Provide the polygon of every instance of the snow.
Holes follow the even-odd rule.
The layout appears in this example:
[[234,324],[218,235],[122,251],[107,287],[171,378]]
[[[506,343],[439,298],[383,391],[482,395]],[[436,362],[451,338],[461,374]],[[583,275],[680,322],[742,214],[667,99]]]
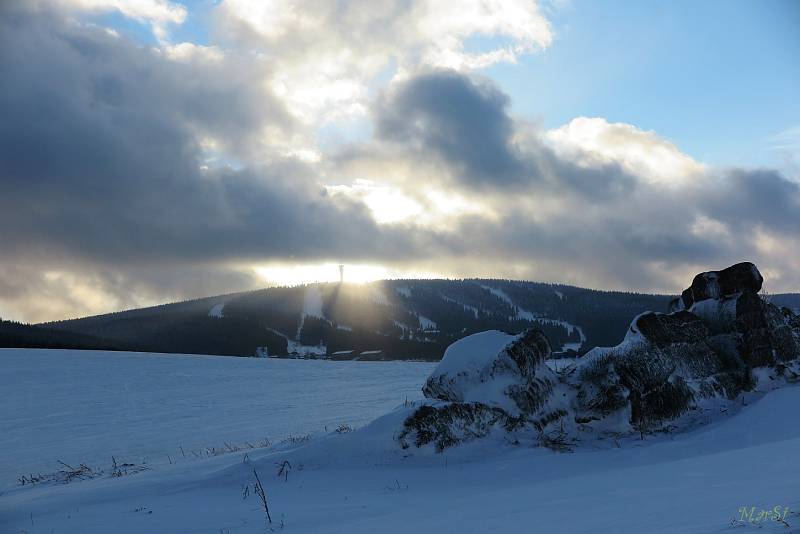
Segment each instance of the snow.
[[303,312],[304,316],[313,316],[321,318],[324,318],[322,293],[317,285],[307,285],[304,295]]
[[411,297],[411,288],[407,286],[396,286],[394,289],[397,294],[403,297],[407,298]]
[[310,346],[312,345],[304,345],[299,342],[288,340],[287,350],[290,354],[295,353],[302,355],[309,355],[322,356],[327,354],[327,347],[324,345]]
[[306,316],[310,316],[324,318],[322,293],[318,285],[310,284],[305,287],[303,309],[295,338],[299,339],[303,328]]
[[629,347],[647,342],[644,337],[635,326],[641,316],[652,312],[647,312],[641,313],[633,318],[624,338],[617,346],[611,347],[595,347],[588,351],[578,362],[579,366],[586,366],[591,365],[592,361],[609,353],[616,352],[625,352]]
[[[285,335],[279,331],[266,326],[266,329],[286,339],[287,341],[287,353],[292,354],[322,356],[327,354],[327,347],[323,344],[315,346],[305,345],[298,341],[290,339]],[[300,331],[299,329],[297,335],[299,336]],[[301,318],[304,319],[305,315]]]
[[486,368],[505,347],[514,340],[517,336],[509,334],[496,330],[492,330],[474,334],[463,338],[450,345],[446,350],[442,359],[433,371],[431,376],[436,376],[463,372],[468,373],[472,372],[477,373]]
[[409,325],[393,319],[393,324],[397,327],[403,330],[411,330],[411,326],[410,328]]
[[418,315],[418,319],[423,330],[437,330],[437,324],[432,320],[422,315]]
[[[510,297],[503,290],[485,285],[480,286],[488,290],[493,294],[511,306],[517,308],[517,314],[516,318],[519,320],[525,320],[542,324],[559,325],[565,328],[570,335],[576,329],[580,337],[580,342],[572,342],[564,343],[561,348],[562,351],[571,350],[578,351],[586,341],[586,337],[581,327],[572,324],[564,320],[541,317],[534,313],[516,306]],[[563,294],[557,291],[556,294],[563,299]]]
[[110,463],[111,455],[129,460],[147,458],[149,465],[169,464],[168,454],[174,459],[185,451],[270,439],[274,442],[292,435],[302,435],[340,424],[361,425],[405,400],[421,398],[420,387],[434,365],[429,363],[385,362],[347,362],[175,355],[90,351],[0,349],[0,389],[4,396],[0,412],[0,491],[14,485],[17,477],[24,473],[56,471],[59,460],[72,464],[83,462],[93,465]]
[[[559,319],[553,319],[540,317],[534,319],[534,321],[543,324],[559,325],[565,328],[570,335],[576,329],[581,341],[577,345],[578,348],[586,341],[586,337],[581,327],[570,323],[567,321]],[[568,345],[574,345],[570,343],[568,343],[564,345],[565,350]]]
[[556,359],[549,359],[545,361],[546,365],[552,370],[556,372],[560,372],[577,365],[580,359],[574,358],[560,358]]
[[223,310],[225,305],[224,303],[220,303],[215,305],[209,310],[208,315],[209,317],[220,318],[224,317]]
[[495,330],[470,335],[455,342],[448,347],[442,359],[432,373],[430,378],[435,381],[443,379],[453,384],[461,401],[478,402],[501,408],[513,415],[517,415],[519,408],[504,392],[510,386],[517,383],[517,377],[509,373],[501,373],[486,381],[482,376],[491,370],[496,362],[498,355],[510,343],[519,337]]
[[695,303],[690,307],[689,311],[701,318],[713,327],[722,328],[726,325],[733,324],[736,318],[736,312],[737,300],[741,293],[736,293],[723,299],[707,299]]
[[396,286],[395,289],[396,293],[402,296],[407,298],[411,297],[411,291],[409,287],[405,286]]
[[461,306],[467,310],[471,311],[476,319],[477,319],[479,315],[479,311],[477,307],[466,304],[459,301],[455,299],[442,295],[443,300],[450,302],[457,305]]
[[369,294],[371,302],[381,305],[389,305],[390,303],[388,297],[378,285],[379,284],[372,284],[369,288]]
[[511,298],[503,291],[497,288],[494,288],[490,286],[482,285],[481,287],[488,290],[493,294],[511,306],[517,308],[517,314],[516,318],[519,320],[524,320],[533,321],[537,320],[537,315],[529,311],[523,309],[515,305]]
[[[107,477],[64,485],[8,487],[0,499],[0,532],[114,533],[167,532],[262,533],[268,530],[255,495],[242,499],[242,488],[252,483],[256,468],[266,490],[275,531],[294,533],[466,533],[504,532],[696,534],[703,533],[793,532],[799,525],[800,433],[795,411],[800,402],[800,387],[793,386],[766,393],[752,393],[737,413],[725,417],[718,413],[696,414],[709,422],[691,432],[612,440],[588,440],[573,453],[561,454],[525,443],[514,446],[492,437],[437,454],[430,449],[400,449],[392,437],[413,408],[395,402],[414,377],[418,389],[426,373],[424,364],[284,361],[205,357],[173,357],[81,352],[12,350],[2,352],[4,401],[0,406],[3,472],[18,472],[20,465],[66,454],[112,453],[114,442],[129,458],[142,456],[152,440],[164,444],[163,434],[188,439],[221,441],[229,417],[259,432],[281,420],[301,428],[318,428],[325,417],[333,423],[366,421],[393,404],[401,406],[354,432],[324,435],[299,446],[288,445],[203,459],[158,464],[149,472],[118,478]],[[790,509],[785,519],[792,529],[771,520],[755,523],[741,520],[741,507]],[[292,462],[287,479],[277,476],[277,463]],[[282,383],[312,377],[313,384]]]

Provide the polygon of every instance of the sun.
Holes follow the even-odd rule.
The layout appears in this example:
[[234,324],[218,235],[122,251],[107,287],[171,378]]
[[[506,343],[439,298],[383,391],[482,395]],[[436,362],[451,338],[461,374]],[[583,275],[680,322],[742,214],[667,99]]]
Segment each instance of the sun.
[[[266,282],[271,285],[286,286],[292,286],[310,283],[331,282],[338,282],[340,278],[339,263],[328,262],[317,264],[273,264],[259,266],[255,268],[256,273]],[[362,284],[392,277],[393,271],[383,266],[364,264],[344,264],[343,273],[343,282],[348,283]]]

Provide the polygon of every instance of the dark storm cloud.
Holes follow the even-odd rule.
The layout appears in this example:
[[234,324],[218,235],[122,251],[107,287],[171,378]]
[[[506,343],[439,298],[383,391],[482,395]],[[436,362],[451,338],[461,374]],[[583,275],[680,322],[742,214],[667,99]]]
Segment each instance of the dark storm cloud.
[[776,171],[767,169],[746,170],[740,169],[728,170],[715,188],[708,191],[706,195],[698,199],[698,204],[716,217],[734,223],[741,229],[758,224],[786,233],[800,235],[800,184],[789,180]]
[[511,145],[513,124],[506,112],[509,102],[509,98],[489,83],[476,81],[452,71],[437,71],[415,77],[400,86],[381,103],[377,116],[377,135],[380,139],[401,143],[409,143],[421,149],[439,155],[456,169],[465,180],[479,184],[490,182],[495,185],[524,179],[525,167]]
[[362,204],[328,197],[309,169],[300,162],[271,155],[270,162],[234,170],[227,166],[201,171],[204,156],[197,139],[208,135],[229,145],[233,154],[246,154],[266,123],[281,135],[290,135],[293,125],[279,102],[264,91],[257,65],[244,70],[232,60],[175,62],[165,58],[161,52],[141,47],[98,29],[64,21],[53,14],[35,13],[10,3],[0,11],[0,161],[0,246],[7,255],[46,251],[104,263],[262,260],[274,258],[385,257],[412,244],[401,232],[381,231]]
[[411,157],[434,157],[443,162],[459,182],[466,186],[478,188],[519,187],[533,184],[571,190],[582,195],[597,197],[609,197],[629,192],[635,185],[635,180],[612,163],[590,168],[581,167],[558,157],[537,139],[526,139],[522,147],[514,138],[516,123],[508,113],[509,98],[490,81],[449,70],[437,70],[415,76],[383,95],[375,109],[376,138],[404,148]]

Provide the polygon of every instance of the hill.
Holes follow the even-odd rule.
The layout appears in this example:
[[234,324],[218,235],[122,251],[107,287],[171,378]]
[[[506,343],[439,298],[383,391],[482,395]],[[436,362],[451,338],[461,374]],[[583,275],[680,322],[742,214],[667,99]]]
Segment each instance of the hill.
[[118,341],[113,341],[85,334],[35,326],[9,321],[0,320],[0,347],[7,348],[38,348],[61,349],[112,350],[121,350],[128,351],[137,349],[136,343],[125,343]]
[[[632,318],[647,310],[667,311],[671,296],[585,289],[566,285],[494,279],[469,279],[465,280],[389,280],[357,285],[328,283],[276,288],[212,297],[42,325],[49,329],[100,338],[121,344],[134,344],[149,352],[191,353],[253,356],[259,347],[265,347],[269,355],[324,355],[346,358],[405,359],[439,359],[447,345],[468,334],[493,329],[516,333],[535,325],[543,330],[557,352],[562,354],[583,353],[596,346],[613,346],[621,341]],[[800,295],[773,295],[772,299],[778,304],[800,307]]]
[[776,305],[786,307],[792,309],[796,313],[800,313],[800,294],[796,293],[792,293],[790,294],[775,294],[768,297],[771,302]]

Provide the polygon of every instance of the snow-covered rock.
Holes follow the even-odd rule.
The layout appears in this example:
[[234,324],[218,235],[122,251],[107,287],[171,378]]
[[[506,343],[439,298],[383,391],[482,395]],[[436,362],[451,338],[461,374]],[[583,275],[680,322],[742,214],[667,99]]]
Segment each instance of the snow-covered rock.
[[756,294],[761,290],[763,283],[763,278],[756,266],[750,262],[742,262],[719,271],[708,271],[695,276],[690,287],[683,291],[681,295],[670,302],[670,312],[690,309],[697,303],[710,299],[719,300],[726,297],[742,293],[749,293]]
[[707,299],[716,299],[742,292],[757,293],[761,290],[763,283],[763,278],[756,266],[750,262],[742,262],[719,271],[712,271],[701,273],[695,276],[690,287],[682,295],[685,308],[690,308],[693,303],[700,302]]
[[560,444],[576,441],[581,433],[592,432],[596,435],[651,431],[667,425],[680,425],[682,416],[689,411],[712,405],[721,408],[768,380],[771,387],[800,379],[800,318],[790,310],[778,308],[758,296],[763,279],[753,263],[741,263],[723,270],[698,274],[670,313],[645,312],[634,318],[623,342],[618,347],[593,349],[565,372],[555,373],[545,363],[551,348],[543,333],[532,328],[516,336],[497,331],[474,334],[452,344],[422,389],[429,401],[407,418],[398,439],[403,447],[433,443],[438,450],[499,431],[511,433],[526,429],[538,432],[541,440],[556,431]]
[[468,336],[451,345],[423,387],[423,395],[434,402],[422,406],[406,420],[399,440],[405,448],[411,443],[420,446],[433,442],[438,451],[464,441],[486,436],[496,427],[510,431],[531,425],[540,431],[566,414],[563,398],[557,395],[558,376],[545,364],[551,353],[550,343],[540,330],[530,329],[516,336],[497,331],[488,331]]
[[512,416],[532,413],[543,405],[553,388],[556,378],[545,362],[551,354],[550,344],[539,330],[529,330],[517,336],[494,330],[471,335],[456,342],[447,349],[442,360],[426,382],[422,392],[427,398],[454,402],[477,402],[500,408]]
[[600,419],[621,408],[630,409],[631,424],[641,429],[672,420],[704,403],[731,400],[755,387],[757,381],[753,369],[769,368],[774,379],[783,373],[787,362],[797,363],[800,356],[800,331],[797,317],[787,309],[781,310],[757,296],[764,280],[755,265],[746,261],[720,271],[711,271],[697,275],[688,289],[683,292],[678,305],[672,304],[673,313],[644,313],[633,320],[630,331],[637,336],[637,343],[624,343],[617,347],[592,351],[579,365],[577,407],[581,419]]

